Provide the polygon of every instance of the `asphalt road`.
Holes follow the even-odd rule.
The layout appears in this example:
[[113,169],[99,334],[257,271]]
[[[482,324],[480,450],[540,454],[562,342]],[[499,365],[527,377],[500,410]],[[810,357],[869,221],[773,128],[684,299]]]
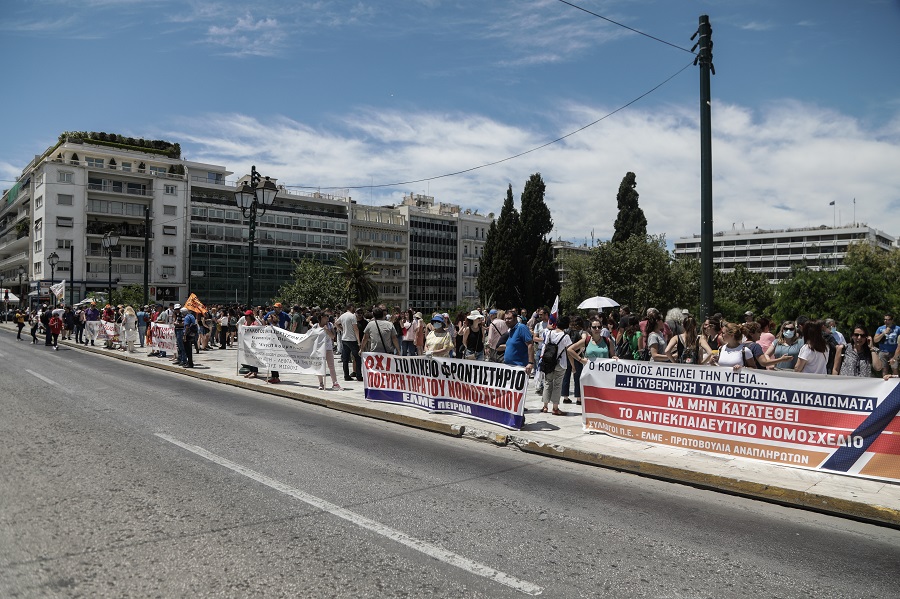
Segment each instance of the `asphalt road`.
[[896,597],[900,560],[899,531],[525,454],[511,449],[428,433],[66,349],[57,352],[0,332],[0,597],[522,597],[534,594],[549,597]]

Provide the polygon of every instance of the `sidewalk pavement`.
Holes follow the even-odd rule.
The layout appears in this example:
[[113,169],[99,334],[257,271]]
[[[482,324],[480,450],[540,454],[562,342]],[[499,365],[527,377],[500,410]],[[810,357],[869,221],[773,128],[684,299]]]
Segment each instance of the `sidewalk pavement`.
[[[429,413],[418,409],[364,400],[363,383],[354,381],[343,382],[339,360],[337,366],[342,391],[330,391],[330,377],[326,377],[326,390],[319,390],[316,376],[283,373],[280,384],[267,384],[261,371],[259,379],[246,379],[237,373],[236,349],[206,351],[194,356],[195,369],[185,369],[170,362],[169,358],[149,357],[146,347],[134,353],[76,344],[72,341],[60,341],[61,345],[75,350],[86,351],[202,379],[314,404],[337,410],[453,436],[516,447],[522,451],[589,464],[771,502],[900,528],[900,484],[775,465],[747,458],[724,456],[630,440],[617,439],[604,434],[583,432],[580,405],[560,404],[569,415],[559,416],[539,412],[542,402],[530,385],[526,401],[526,426],[520,431],[511,431],[498,426],[454,415]],[[16,331],[7,322],[2,327],[5,332]],[[74,355],[66,352],[56,354],[60,359]]]

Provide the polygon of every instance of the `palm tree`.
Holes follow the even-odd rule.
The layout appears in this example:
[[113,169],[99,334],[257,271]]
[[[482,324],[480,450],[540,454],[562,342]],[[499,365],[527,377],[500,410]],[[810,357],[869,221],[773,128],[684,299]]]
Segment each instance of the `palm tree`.
[[370,254],[353,249],[348,249],[338,256],[334,268],[344,282],[344,290],[348,301],[360,306],[370,305],[378,299],[378,287],[371,277],[379,271],[369,262]]

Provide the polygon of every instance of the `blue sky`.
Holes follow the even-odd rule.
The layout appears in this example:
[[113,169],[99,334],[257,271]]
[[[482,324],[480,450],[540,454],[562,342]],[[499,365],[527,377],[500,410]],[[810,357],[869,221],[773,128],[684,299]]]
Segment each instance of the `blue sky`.
[[[640,101],[565,140],[509,161],[454,176],[440,176],[508,158],[570,133],[625,105],[680,71],[693,57],[687,52],[634,33],[556,0],[344,0],[243,2],[203,0],[5,0],[0,32],[0,52],[8,60],[0,152],[0,176],[6,189],[33,155],[44,151],[63,130],[94,130],[181,142],[185,158],[223,165],[241,175],[253,165],[281,183],[349,195],[361,203],[390,204],[411,191],[485,212],[498,212],[510,182],[517,197],[532,172],[543,174],[557,237],[579,241],[612,236],[617,186],[627,171],[635,172],[649,231],[673,239],[699,232],[699,72],[692,65]],[[856,219],[900,237],[900,81],[895,63],[900,55],[900,0],[815,1],[573,0],[575,4],[688,50],[701,13],[709,15],[713,28],[715,75],[712,79],[715,230],[777,228],[851,222],[856,197]]]

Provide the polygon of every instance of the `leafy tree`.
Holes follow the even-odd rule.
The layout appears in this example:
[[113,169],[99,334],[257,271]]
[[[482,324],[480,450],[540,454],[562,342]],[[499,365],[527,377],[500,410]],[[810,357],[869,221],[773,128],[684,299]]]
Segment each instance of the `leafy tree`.
[[726,272],[717,269],[714,273],[714,287],[716,291],[714,299],[714,311],[722,313],[729,320],[742,322],[744,312],[749,310],[758,315],[770,313],[774,300],[774,291],[765,274],[750,272],[744,265],[738,264],[732,272]]
[[621,182],[617,196],[618,214],[614,225],[615,229],[612,242],[622,242],[634,236],[644,239],[647,233],[647,220],[638,203],[639,195],[636,191],[636,175],[632,172],[628,172]]
[[532,302],[525,305],[529,307],[545,304],[550,305],[560,292],[560,282],[553,255],[552,243],[545,239],[538,242],[538,247],[530,269],[532,276]]
[[789,277],[779,282],[776,288],[774,308],[774,314],[777,321],[791,320],[801,315],[805,315],[811,318],[823,318],[828,317],[829,308],[826,300],[833,295],[835,287],[835,273],[831,271],[821,271],[811,270],[804,264],[793,266]]
[[126,306],[130,305],[136,310],[143,306],[144,298],[144,289],[143,285],[137,284],[129,284],[113,290],[111,305],[122,305]]
[[348,249],[341,253],[337,258],[333,267],[342,280],[345,300],[361,306],[373,304],[378,299],[378,290],[377,285],[371,277],[377,273],[377,269],[369,262],[371,256],[355,249]]
[[562,287],[560,295],[561,304],[567,310],[573,310],[584,300],[594,295],[594,285],[593,256],[584,254],[580,252],[567,252],[562,255],[563,268],[565,272],[565,283]]
[[333,267],[326,265],[319,261],[308,258],[298,261],[294,261],[294,270],[288,282],[279,289],[275,300],[287,305],[324,306],[338,306],[345,302],[344,284],[339,274]]
[[688,309],[693,314],[698,315],[700,310],[700,280],[701,276],[699,259],[691,258],[680,258],[674,260],[670,265],[670,277],[675,297],[674,306]]
[[604,242],[599,245],[594,256],[595,287],[592,294],[608,296],[620,303],[630,305],[635,314],[649,307],[655,307],[663,311],[674,304],[677,289],[672,280],[669,266],[670,256],[667,250],[664,236],[641,236],[634,235],[621,242]]

